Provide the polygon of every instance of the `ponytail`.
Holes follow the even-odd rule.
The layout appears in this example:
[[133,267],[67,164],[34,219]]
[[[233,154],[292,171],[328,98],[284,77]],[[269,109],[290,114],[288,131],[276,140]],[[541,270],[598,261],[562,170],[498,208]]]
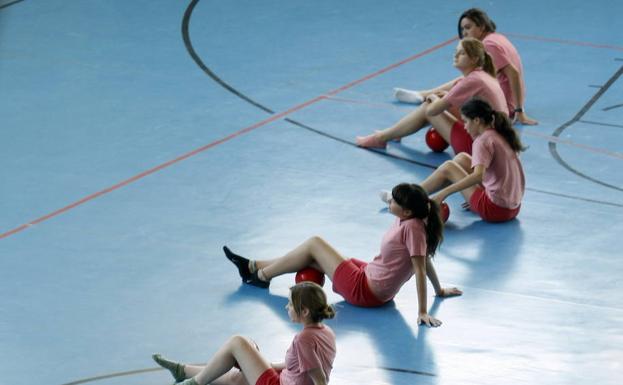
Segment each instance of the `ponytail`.
[[304,308],[309,309],[310,318],[312,322],[317,323],[325,319],[332,319],[336,315],[335,310],[332,306],[328,304],[326,295],[321,286],[313,282],[307,281],[303,281],[290,288],[290,296],[293,307],[297,315],[301,316]]
[[486,51],[484,46],[482,42],[477,39],[473,38],[464,38],[460,43],[463,49],[469,58],[475,61],[475,65],[483,69],[487,73],[493,77],[497,76],[496,75],[496,70],[491,57]]
[[484,55],[484,61],[482,67],[484,71],[490,75],[495,78],[496,76],[496,69],[493,62],[492,58],[485,50]]
[[461,108],[461,114],[470,119],[479,118],[483,123],[483,124],[492,126],[495,130],[507,143],[514,152],[519,152],[525,150],[510,120],[506,114],[498,111],[494,111],[490,105],[486,101],[478,99],[471,99],[464,104]]
[[526,149],[522,144],[518,135],[516,131],[512,126],[511,122],[507,115],[503,113],[498,111],[493,111],[493,127],[505,140],[514,152],[520,152]]
[[414,218],[425,220],[426,244],[426,256],[433,257],[443,238],[443,222],[440,215],[439,205],[430,199],[426,191],[420,185],[403,183],[394,187],[392,191],[392,196],[396,203],[403,208],[411,211]]
[[440,214],[440,208],[436,201],[429,199],[429,210],[426,223],[427,254],[427,256],[432,257],[434,256],[436,251],[443,239],[443,232],[444,224]]

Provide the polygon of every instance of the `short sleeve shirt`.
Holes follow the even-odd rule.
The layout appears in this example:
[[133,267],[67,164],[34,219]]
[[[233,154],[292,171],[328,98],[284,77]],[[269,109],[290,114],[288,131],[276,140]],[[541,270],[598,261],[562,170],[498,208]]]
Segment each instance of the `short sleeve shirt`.
[[379,300],[385,302],[391,300],[414,273],[411,256],[426,256],[427,247],[425,226],[422,220],[415,218],[404,220],[397,218],[385,235],[382,240],[380,254],[375,257],[365,268],[366,275],[370,289]]
[[299,333],[295,337],[286,353],[285,362],[285,367],[280,374],[280,381],[281,385],[313,385],[313,381],[307,372],[312,369],[321,368],[328,382],[336,352],[335,333],[325,324],[307,326]]
[[488,129],[477,137],[473,142],[472,153],[472,167],[479,165],[485,166],[486,170],[483,176],[482,184],[487,195],[492,202],[501,207],[512,209],[517,208],[521,203],[525,189],[525,178],[522,166],[517,154],[510,147],[501,135],[500,135],[493,129]]
[[477,68],[464,77],[458,80],[443,98],[453,107],[460,108],[466,102],[472,98],[477,97],[489,103],[494,110],[509,114],[506,98],[497,79],[491,76],[479,68]]
[[522,94],[525,95],[525,85],[523,75],[523,68],[521,59],[518,52],[514,46],[504,35],[497,33],[489,33],[483,40],[483,44],[487,52],[491,57],[497,72],[497,78],[506,99],[508,105],[509,111],[513,111],[516,107],[509,79],[502,70],[510,64],[519,72],[520,82],[520,86],[522,90]]

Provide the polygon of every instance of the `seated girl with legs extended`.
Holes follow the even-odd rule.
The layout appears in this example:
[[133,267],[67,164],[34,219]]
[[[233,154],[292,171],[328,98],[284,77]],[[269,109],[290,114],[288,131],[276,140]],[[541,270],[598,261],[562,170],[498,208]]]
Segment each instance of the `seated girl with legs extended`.
[[303,330],[295,335],[290,347],[286,352],[285,361],[281,363],[270,363],[264,358],[251,340],[241,336],[232,336],[204,366],[177,363],[164,358],[158,354],[151,356],[159,365],[169,370],[178,385],[297,385],[327,385],[336,353],[335,336],[331,328],[323,324],[322,320],[333,318],[335,314],[334,310],[327,302],[326,295],[321,287],[311,282],[302,282],[290,288],[290,295],[286,309],[292,322],[303,324]]
[[357,137],[357,144],[362,147],[377,148],[385,148],[387,142],[396,139],[412,134],[432,124],[436,130],[452,147],[456,154],[462,152],[471,153],[472,143],[472,138],[466,133],[458,111],[461,105],[473,97],[478,97],[490,103],[495,110],[508,115],[508,107],[502,90],[495,76],[495,70],[491,58],[485,51],[483,44],[479,40],[471,38],[465,38],[458,43],[454,57],[454,66],[464,75],[453,83],[448,85],[447,93],[442,96],[433,93],[427,96],[423,104],[392,126],[364,137]]
[[[519,54],[516,48],[506,37],[496,31],[496,25],[483,10],[476,8],[471,8],[462,13],[458,22],[458,34],[460,39],[468,37],[475,38],[483,42],[484,48],[491,57],[496,71],[496,76],[504,93],[511,117],[521,124],[534,125],[539,123],[527,115],[525,111],[525,86],[523,65]],[[420,91],[416,91],[399,88],[394,89],[396,98],[402,102],[418,104],[422,103],[427,96],[443,91],[456,81],[456,79],[448,83],[432,89]]]
[[380,253],[369,263],[354,259],[346,259],[320,237],[312,237],[282,257],[270,260],[250,260],[235,254],[226,247],[224,249],[227,258],[236,265],[243,282],[260,287],[267,288],[271,279],[280,275],[297,271],[310,266],[326,274],[333,281],[333,291],[344,297],[347,302],[356,306],[369,307],[380,306],[392,300],[404,284],[415,274],[416,279],[418,302],[419,307],[417,323],[429,326],[438,326],[442,323],[428,314],[427,303],[427,287],[426,276],[430,279],[437,296],[445,297],[463,294],[456,288],[442,288],[432,262],[432,258],[442,239],[443,224],[439,215],[439,206],[430,199],[422,187],[412,184],[399,184],[393,188],[389,210],[396,218],[393,224],[382,239]]

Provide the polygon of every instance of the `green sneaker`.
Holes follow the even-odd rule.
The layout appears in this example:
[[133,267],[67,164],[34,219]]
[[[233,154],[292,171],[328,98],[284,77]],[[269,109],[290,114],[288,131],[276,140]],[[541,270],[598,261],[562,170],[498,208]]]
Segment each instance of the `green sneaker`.
[[[187,378],[184,371],[184,365],[179,363],[168,360],[164,358],[159,354],[153,354],[152,359],[160,366],[170,371],[177,384],[183,381]],[[185,384],[183,385],[190,385],[191,383]]]

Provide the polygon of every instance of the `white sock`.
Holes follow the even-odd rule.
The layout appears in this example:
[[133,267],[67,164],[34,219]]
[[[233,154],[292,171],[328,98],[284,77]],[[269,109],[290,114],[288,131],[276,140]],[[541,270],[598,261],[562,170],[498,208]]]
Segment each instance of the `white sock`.
[[401,102],[415,104],[421,104],[424,100],[424,98],[419,91],[405,89],[399,88],[394,88],[394,97]]
[[387,204],[389,204],[390,200],[392,199],[392,195],[390,191],[386,190],[382,190],[379,192],[379,196],[381,200]]

